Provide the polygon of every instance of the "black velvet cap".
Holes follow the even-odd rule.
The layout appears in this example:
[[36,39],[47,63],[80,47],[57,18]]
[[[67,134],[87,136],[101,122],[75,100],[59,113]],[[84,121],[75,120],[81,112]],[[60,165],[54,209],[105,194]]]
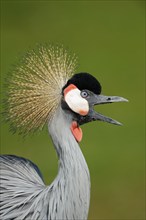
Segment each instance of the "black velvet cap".
[[91,91],[96,94],[100,94],[101,92],[101,86],[99,82],[95,77],[88,73],[82,72],[84,73],[78,73],[74,75],[73,76],[71,79],[70,78],[64,87],[63,87],[62,91],[68,86],[71,84],[74,84],[79,90],[83,90],[87,89],[87,90]]

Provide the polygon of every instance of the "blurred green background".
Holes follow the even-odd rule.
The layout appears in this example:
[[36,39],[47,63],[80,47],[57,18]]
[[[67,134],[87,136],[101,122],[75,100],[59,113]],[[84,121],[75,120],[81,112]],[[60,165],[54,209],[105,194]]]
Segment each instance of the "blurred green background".
[[[120,127],[100,122],[94,122],[83,127],[84,137],[81,143],[81,148],[87,161],[90,170],[92,185],[89,219],[113,219],[117,220],[122,219],[140,220],[145,219],[145,156],[144,152],[145,144],[145,109],[144,105],[145,101],[144,93],[145,81],[145,51],[144,47],[145,37],[145,1],[41,1],[15,1],[1,0],[1,80],[2,84],[6,75],[19,56],[30,47],[34,46],[38,43],[49,42],[62,43],[78,54],[80,64],[77,72],[84,71],[89,72],[98,78],[102,85],[103,89],[102,93],[108,95],[118,95],[129,99],[129,103],[122,103],[109,105],[97,106],[96,110],[121,122],[125,125]],[[38,165],[43,174],[47,185],[51,182],[57,173],[57,157],[47,132],[46,130],[41,133],[24,139],[17,135],[12,135],[9,131],[9,126],[5,124],[1,124],[1,153],[20,155],[30,159]]]

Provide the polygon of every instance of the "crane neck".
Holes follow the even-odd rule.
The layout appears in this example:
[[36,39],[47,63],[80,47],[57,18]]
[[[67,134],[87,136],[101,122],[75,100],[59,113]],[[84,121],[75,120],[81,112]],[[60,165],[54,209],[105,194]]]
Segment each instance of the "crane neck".
[[[90,177],[88,167],[85,160],[80,148],[71,131],[70,126],[73,119],[71,115],[65,112],[60,106],[55,114],[53,119],[49,124],[49,132],[52,138],[59,160],[59,171],[57,176],[52,184],[52,186],[58,190],[57,194],[63,198],[64,203],[66,203],[64,213],[68,213],[68,219],[87,219],[89,206],[90,196]],[[61,215],[63,219],[67,218],[63,215]],[[60,186],[60,191],[58,188],[58,183]],[[74,206],[71,204],[76,204]]]
[[[73,167],[79,162],[81,163],[88,169],[85,159],[82,153],[78,143],[74,137],[70,129],[72,121],[73,120],[71,114],[64,112],[61,107],[59,107],[54,116],[54,117],[48,127],[49,128],[49,132],[50,134],[55,148],[59,159],[60,167],[66,168],[69,166],[68,165],[72,165]],[[72,164],[70,164],[70,163],[72,161],[76,162]]]

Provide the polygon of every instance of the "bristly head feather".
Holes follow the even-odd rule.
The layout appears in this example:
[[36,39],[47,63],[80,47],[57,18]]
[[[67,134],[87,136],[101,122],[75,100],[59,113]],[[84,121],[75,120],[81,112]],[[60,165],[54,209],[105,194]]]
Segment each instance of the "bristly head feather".
[[23,58],[19,65],[18,64],[12,72],[10,77],[7,83],[7,88],[5,105],[4,110],[6,118],[10,123],[11,127],[15,129],[20,134],[24,135],[36,130],[41,130],[48,121],[52,118],[55,111],[60,103],[62,89],[68,80],[75,72],[77,65],[77,59],[75,55],[70,55],[66,49],[61,46],[43,45],[34,50],[30,50]]

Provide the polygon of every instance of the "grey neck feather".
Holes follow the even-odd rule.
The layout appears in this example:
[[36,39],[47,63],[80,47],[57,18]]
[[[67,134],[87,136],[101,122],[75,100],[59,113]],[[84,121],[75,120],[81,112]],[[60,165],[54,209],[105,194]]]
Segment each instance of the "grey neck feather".
[[[59,107],[54,117],[50,123],[48,127],[49,127],[49,132],[51,136],[59,158],[59,171],[57,177],[49,187],[48,189],[49,191],[48,195],[50,200],[49,204],[54,204],[49,207],[48,215],[48,219],[66,219],[70,220],[77,219],[83,220],[87,219],[90,199],[90,177],[88,168],[86,162],[78,144],[75,139],[71,132],[70,128],[72,120],[71,116],[65,112]],[[49,192],[51,188],[51,193]]]

